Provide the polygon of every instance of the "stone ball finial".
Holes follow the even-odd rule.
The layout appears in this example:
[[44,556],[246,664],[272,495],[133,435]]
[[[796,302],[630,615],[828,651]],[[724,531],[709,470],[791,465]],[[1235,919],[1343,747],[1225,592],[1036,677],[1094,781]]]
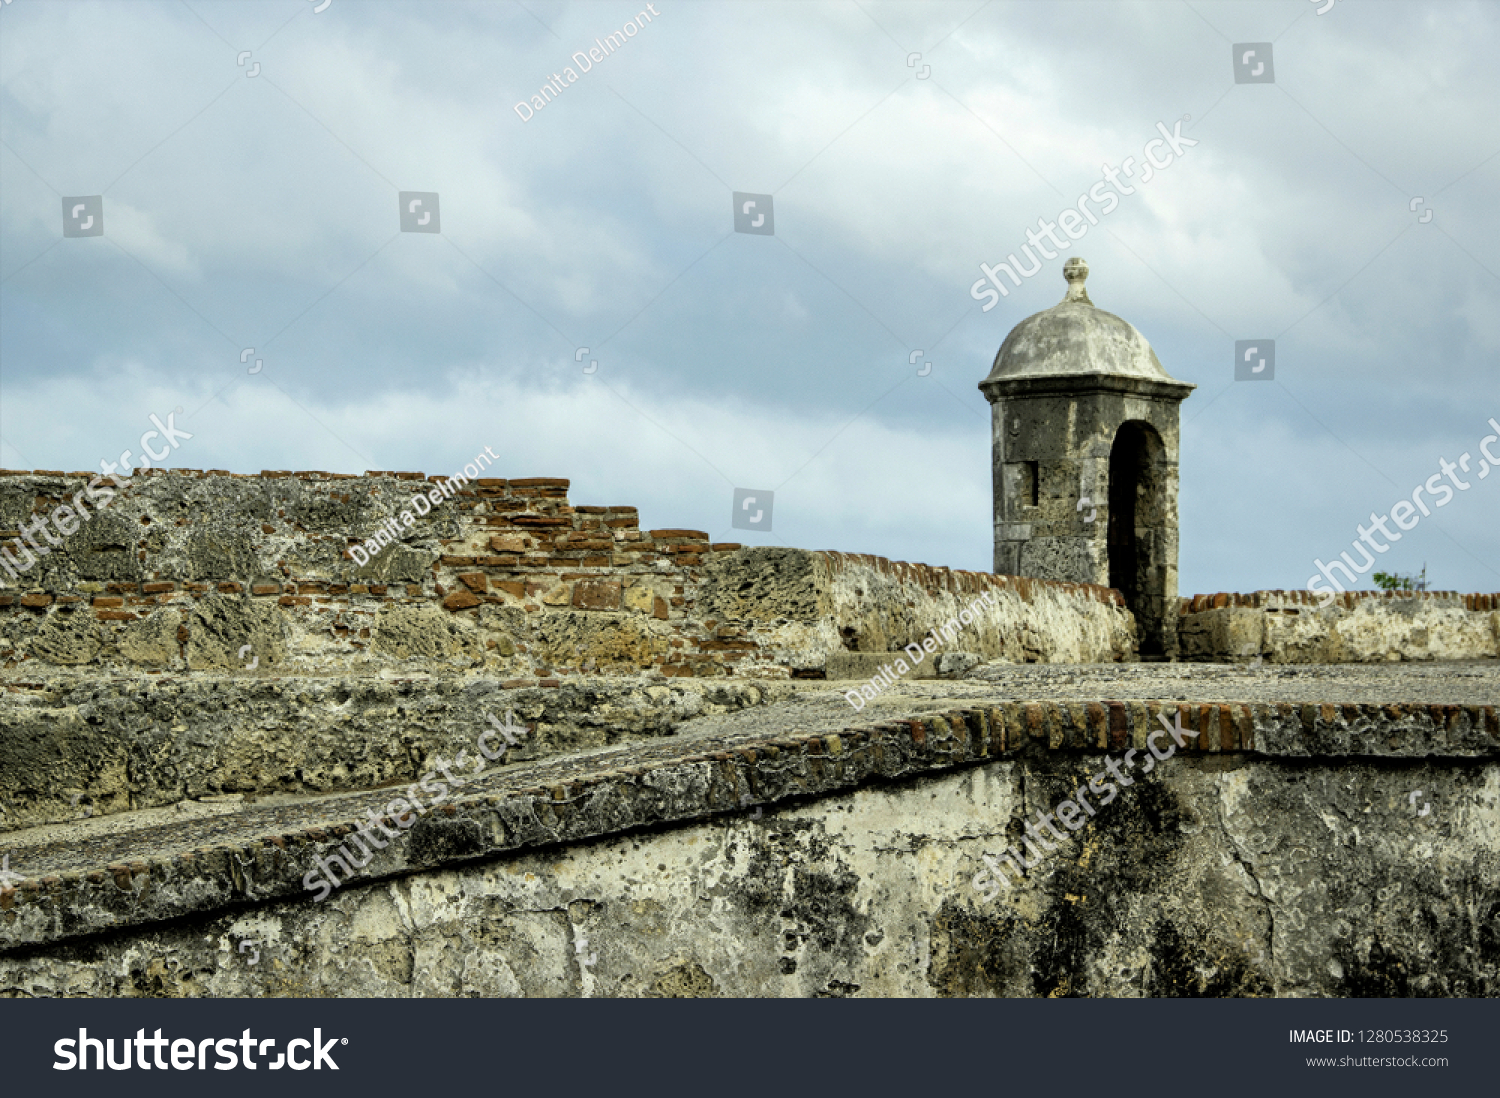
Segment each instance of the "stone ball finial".
[[1087,262],[1080,257],[1075,256],[1068,259],[1064,264],[1063,275],[1068,284],[1068,289],[1063,302],[1075,301],[1093,305],[1087,293],[1085,285],[1089,270]]

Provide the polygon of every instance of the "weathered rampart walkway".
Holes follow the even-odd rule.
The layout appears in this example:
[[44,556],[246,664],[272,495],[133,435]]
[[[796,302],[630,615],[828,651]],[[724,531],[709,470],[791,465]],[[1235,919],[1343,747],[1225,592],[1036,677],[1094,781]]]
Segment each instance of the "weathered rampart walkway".
[[[1373,687],[1389,699],[1328,703],[1336,668],[1251,691],[1280,700],[1222,701],[1263,672],[1249,669],[1209,687],[1183,676],[1170,700],[1113,700],[1090,680],[1112,668],[1020,668],[1010,687],[1041,671],[1076,678],[1037,691],[1074,697],[1020,702],[1001,682],[913,683],[837,733],[821,729],[843,697],[819,683],[767,708],[685,722],[671,738],[509,766],[467,779],[460,794],[400,827],[387,807],[399,788],[329,797],[291,797],[145,813],[7,833],[2,847],[22,881],[0,899],[0,993],[13,994],[903,994],[1500,994],[1500,732],[1493,665],[1434,668],[1408,692],[1383,682],[1334,684],[1351,695]],[[1067,798],[1111,757],[1146,754],[1149,736],[1179,712],[1196,737],[992,903],[970,887],[982,859],[1020,841],[1023,823]],[[316,903],[303,878],[374,812],[395,835],[349,884]],[[234,946],[253,937],[268,959],[249,967]],[[921,716],[882,719],[903,706]]]

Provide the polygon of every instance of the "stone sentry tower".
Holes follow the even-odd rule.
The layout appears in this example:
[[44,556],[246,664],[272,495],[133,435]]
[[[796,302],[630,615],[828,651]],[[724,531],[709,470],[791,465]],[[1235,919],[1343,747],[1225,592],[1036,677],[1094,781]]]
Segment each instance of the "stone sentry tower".
[[1063,266],[1068,289],[1062,303],[1019,322],[1004,340],[988,376],[978,385],[992,405],[995,573],[1107,585],[1119,589],[1137,619],[1141,659],[1175,658],[1178,537],[1177,499],[1180,402],[1196,387],[1168,376],[1145,338],[1128,322],[1093,306],[1085,287],[1089,266],[1076,256]]

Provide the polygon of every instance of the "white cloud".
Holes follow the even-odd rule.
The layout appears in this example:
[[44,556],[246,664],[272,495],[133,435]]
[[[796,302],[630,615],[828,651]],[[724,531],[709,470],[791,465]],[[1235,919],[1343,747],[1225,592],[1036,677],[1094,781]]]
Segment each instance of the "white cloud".
[[[1497,180],[1500,18],[1492,4],[1344,5],[1317,19],[1297,3],[1244,5],[1044,4],[657,4],[663,16],[525,125],[510,106],[639,4],[533,6],[555,35],[518,5],[335,5],[318,17],[274,5],[141,3],[9,6],[0,67],[0,456],[8,464],[71,469],[132,444],[148,414],[225,395],[200,413],[185,463],[239,469],[404,467],[446,472],[460,452],[505,438],[508,474],[571,477],[575,501],[636,503],[657,523],[727,530],[730,484],[677,441],[607,395],[606,382],[746,487],[774,488],[885,388],[910,349],[923,348],[961,404],[913,378],[777,491],[776,539],[980,568],[989,564],[989,442],[974,389],[1011,324],[1061,298],[1061,256],[988,315],[967,296],[979,262],[1000,259],[1095,180],[1185,113],[1197,145],[1080,241],[1096,303],[1141,327],[1173,373],[1202,386],[1184,408],[1182,583],[1209,591],[1295,580],[1303,558],[1348,541],[1349,508],[1474,442],[1468,410],[1493,401],[1500,298]],[[1477,494],[1450,518],[1453,534],[1487,564],[1433,542],[1455,584],[1493,589],[1500,547]],[[57,243],[60,194],[105,194],[107,233],[212,323],[212,328],[116,250]],[[1232,339],[1278,336],[1280,388],[1228,387]],[[729,191],[775,189],[778,239],[729,238]],[[396,234],[396,189],[439,191],[445,239]],[[1233,86],[1228,42],[1274,39],[1278,85]],[[571,359],[574,339],[602,362],[594,385]],[[236,364],[240,340],[268,359],[260,377]],[[465,255],[511,289],[558,332],[472,269]],[[1308,412],[1370,458],[1378,474],[1350,455]],[[254,80],[234,60],[244,48],[264,67]],[[1424,225],[1406,205],[1417,194],[1436,215]],[[905,64],[908,49],[932,67],[927,81]]]

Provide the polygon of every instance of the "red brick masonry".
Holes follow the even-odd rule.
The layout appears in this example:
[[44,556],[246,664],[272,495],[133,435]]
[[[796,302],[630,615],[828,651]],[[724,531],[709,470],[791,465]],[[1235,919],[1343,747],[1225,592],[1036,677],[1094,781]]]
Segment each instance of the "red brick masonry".
[[[500,673],[542,679],[585,669],[539,623],[566,614],[589,615],[601,652],[594,660],[598,672],[657,670],[667,675],[792,674],[819,655],[769,651],[768,630],[720,619],[699,605],[710,565],[746,551],[738,543],[711,543],[703,531],[668,528],[641,531],[635,506],[570,506],[566,478],[477,478],[405,534],[402,542],[362,569],[347,553],[415,493],[447,479],[410,472],[337,473],[270,471],[251,476],[218,470],[144,470],[111,505],[110,515],[131,533],[104,555],[77,536],[54,551],[49,567],[27,577],[32,589],[0,594],[0,623],[16,619],[21,628],[0,631],[0,667],[70,665],[135,667],[154,671],[238,668],[223,652],[206,658],[200,641],[210,630],[198,603],[212,596],[252,603],[275,602],[295,659],[331,670],[372,655],[376,617],[393,607],[435,606],[474,621],[487,606],[536,620],[534,629],[504,619],[517,651],[493,633],[481,638]],[[1103,587],[1008,577],[833,552],[808,554],[828,576],[865,568],[908,587],[907,606],[922,596],[968,598],[989,590],[1007,592],[1029,604],[1043,594],[1079,605],[1124,606],[1119,593]],[[32,493],[32,513],[47,512],[91,474],[0,471],[0,476]],[[163,609],[181,612],[177,651],[163,651],[159,628],[146,647],[133,641]],[[43,624],[75,633],[80,609],[106,630],[80,648],[43,635]],[[194,535],[215,545],[237,544],[241,554],[196,555]],[[209,561],[251,561],[232,574],[204,574]],[[138,579],[90,578],[134,571]]]

